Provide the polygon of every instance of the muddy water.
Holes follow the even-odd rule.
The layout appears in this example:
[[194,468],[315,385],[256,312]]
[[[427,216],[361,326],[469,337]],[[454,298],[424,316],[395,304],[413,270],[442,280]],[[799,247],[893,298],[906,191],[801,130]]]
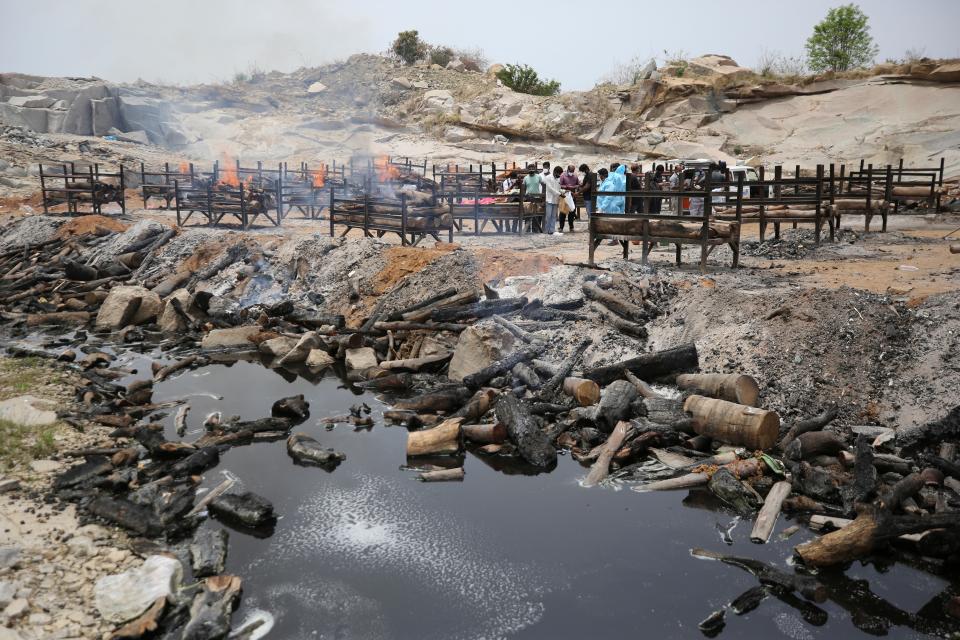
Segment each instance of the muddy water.
[[[565,455],[552,473],[535,475],[468,452],[465,460],[466,480],[460,483],[422,484],[404,466],[406,429],[382,424],[383,402],[344,383],[333,370],[312,379],[268,369],[257,361],[240,361],[192,370],[155,386],[154,401],[184,398],[190,403],[186,441],[201,435],[203,417],[214,410],[248,419],[267,416],[275,399],[301,393],[310,401],[311,418],[296,428],[345,453],[347,459],[333,472],[293,464],[282,441],[237,447],[223,454],[220,466],[206,473],[204,485],[212,488],[230,473],[247,489],[271,499],[281,519],[267,538],[231,530],[227,570],[244,578],[244,595],[236,623],[258,608],[275,616],[272,638],[437,639],[638,637],[643,638],[701,638],[697,623],[757,583],[753,577],[734,567],[691,557],[690,548],[699,547],[766,560],[784,567],[792,546],[811,534],[800,533],[784,543],[776,535],[793,522],[781,518],[771,544],[762,546],[749,543],[750,524],[718,509],[706,493],[635,493],[625,486],[586,489],[578,485],[586,470]],[[746,616],[727,615],[723,638],[832,638],[888,628],[890,637],[924,637],[914,629],[944,634],[951,623],[943,619],[941,602],[929,605],[948,585],[945,581],[901,564],[853,566],[844,576],[824,577],[835,598],[812,610],[770,597]],[[319,418],[344,414],[358,400],[371,406],[377,426],[359,430],[343,424],[330,429]],[[140,379],[150,368],[150,357],[123,351],[114,366],[136,368]],[[164,420],[167,438],[175,440],[172,409]],[[208,519],[204,527],[226,526]]]

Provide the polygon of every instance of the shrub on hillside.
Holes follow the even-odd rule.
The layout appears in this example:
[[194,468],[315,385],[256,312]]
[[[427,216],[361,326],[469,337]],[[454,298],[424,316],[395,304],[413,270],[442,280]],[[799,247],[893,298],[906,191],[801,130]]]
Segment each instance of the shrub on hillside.
[[517,92],[543,96],[556,95],[560,90],[560,83],[555,80],[541,80],[536,71],[527,65],[521,65],[507,64],[503,69],[497,72],[496,76],[503,84]]
[[442,67],[446,67],[449,62],[454,59],[455,55],[454,51],[450,47],[442,46],[431,47],[428,59],[431,64],[436,64]]
[[406,64],[411,65],[424,57],[427,53],[428,45],[419,38],[419,34],[417,30],[409,30],[400,32],[392,44],[390,50],[395,56]]

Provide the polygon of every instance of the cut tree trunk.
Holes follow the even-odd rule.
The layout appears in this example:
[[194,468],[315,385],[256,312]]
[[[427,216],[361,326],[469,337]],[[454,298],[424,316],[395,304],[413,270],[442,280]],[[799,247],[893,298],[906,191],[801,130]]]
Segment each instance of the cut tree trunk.
[[425,482],[462,481],[465,476],[465,472],[462,466],[452,469],[440,469],[422,472],[418,475],[418,479]]
[[574,377],[566,377],[563,382],[563,389],[564,393],[574,398],[581,407],[591,406],[596,404],[600,401],[601,391],[599,386],[595,381]]
[[583,483],[584,486],[589,487],[597,485],[605,479],[609,473],[609,468],[611,460],[623,444],[631,428],[630,422],[622,421],[617,424],[604,444],[595,462]]
[[820,455],[835,456],[846,448],[844,441],[835,434],[827,431],[814,431],[802,434],[793,440],[784,451],[784,456],[791,460],[800,460],[809,459]]
[[685,374],[677,376],[676,383],[678,387],[703,395],[749,406],[756,406],[759,395],[759,388],[755,380],[751,376],[740,374]]
[[430,455],[453,455],[460,452],[462,448],[461,426],[462,418],[452,418],[432,428],[420,431],[409,432],[408,437],[406,455],[410,457]]
[[773,485],[766,497],[753,527],[750,538],[755,543],[765,544],[769,539],[781,510],[784,501],[791,492],[792,486],[789,481],[779,481]]
[[695,419],[695,432],[737,446],[743,446],[757,450],[766,450],[774,446],[779,433],[779,416],[774,412],[693,394],[684,401],[684,409]]
[[496,422],[497,423],[463,425],[462,430],[465,438],[472,442],[482,444],[499,444],[505,442],[508,436],[507,429],[503,424]]

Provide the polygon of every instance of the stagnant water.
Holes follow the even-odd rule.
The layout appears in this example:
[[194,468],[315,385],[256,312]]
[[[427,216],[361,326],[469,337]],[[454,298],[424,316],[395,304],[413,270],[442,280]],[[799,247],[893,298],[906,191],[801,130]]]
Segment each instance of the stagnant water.
[[[706,492],[637,493],[621,487],[582,488],[578,483],[587,470],[566,455],[553,472],[526,476],[509,467],[498,470],[495,460],[467,453],[464,482],[424,484],[405,465],[406,428],[382,424],[383,402],[344,383],[332,370],[314,381],[265,368],[258,362],[239,361],[232,364],[212,364],[156,385],[154,401],[186,397],[191,405],[185,441],[201,434],[203,417],[212,410],[251,419],[267,416],[274,399],[302,393],[310,403],[311,418],[296,428],[345,453],[347,458],[334,472],[294,465],[282,441],[237,447],[224,454],[220,466],[206,473],[204,486],[215,486],[230,472],[248,489],[271,499],[280,518],[271,536],[262,538],[231,530],[227,570],[244,578],[244,596],[235,620],[258,608],[274,614],[276,624],[269,637],[366,639],[567,638],[580,637],[701,638],[697,623],[758,582],[740,569],[690,556],[690,548],[699,547],[784,564],[794,545],[812,535],[804,530],[783,542],[777,534],[794,522],[781,516],[770,545],[749,542],[751,524],[719,510]],[[923,629],[941,634],[957,627],[944,614],[939,595],[950,585],[944,580],[899,563],[880,566],[856,564],[844,574],[824,577],[835,598],[813,609],[771,597],[742,617],[728,612],[723,638],[834,638],[889,627],[889,637],[924,637]],[[377,423],[371,430],[342,425],[329,429],[318,418],[342,414],[360,399],[371,406]],[[119,364],[149,371],[148,358],[127,354]],[[165,420],[167,437],[174,440],[173,410]],[[226,526],[209,519],[203,527]],[[727,530],[733,544],[722,541]]]

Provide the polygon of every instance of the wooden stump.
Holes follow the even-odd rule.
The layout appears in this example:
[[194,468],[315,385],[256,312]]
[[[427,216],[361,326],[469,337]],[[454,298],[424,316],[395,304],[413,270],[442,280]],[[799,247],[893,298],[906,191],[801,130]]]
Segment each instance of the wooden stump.
[[421,431],[415,431],[408,434],[406,453],[409,457],[428,455],[451,455],[456,454],[462,449],[461,428],[462,418],[454,418],[445,421],[438,426]]
[[737,446],[742,446],[757,450],[766,450],[774,446],[779,432],[779,416],[774,412],[693,394],[684,402],[684,410],[692,415],[695,420],[694,428],[697,433]]
[[676,384],[682,389],[690,390],[700,394],[733,402],[743,405],[756,406],[759,395],[759,388],[756,381],[751,376],[740,374],[682,374],[677,377]]

